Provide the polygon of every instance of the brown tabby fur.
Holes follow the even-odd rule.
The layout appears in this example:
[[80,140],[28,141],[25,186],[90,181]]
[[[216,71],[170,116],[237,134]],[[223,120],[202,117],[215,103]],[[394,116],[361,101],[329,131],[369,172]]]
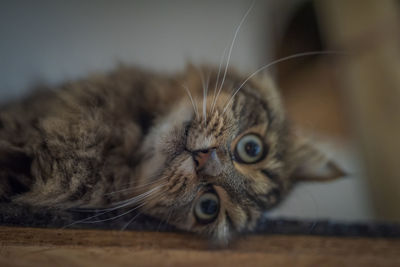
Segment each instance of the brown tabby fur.
[[[252,229],[263,211],[277,204],[287,192],[295,180],[295,176],[320,177],[336,176],[340,173],[336,167],[294,133],[288,124],[277,92],[272,82],[264,77],[256,77],[244,85],[224,113],[225,104],[246,77],[229,70],[213,111],[212,106],[218,74],[214,68],[189,66],[183,73],[176,75],[164,75],[147,72],[136,68],[122,67],[107,75],[93,76],[83,80],[63,84],[59,88],[38,93],[23,101],[7,105],[0,109],[0,197],[2,201],[65,209],[72,208],[92,208],[122,206],[139,207],[143,213],[165,220],[179,228],[208,235],[218,240],[227,241],[232,233]],[[247,133],[255,133],[262,137],[267,153],[264,159],[254,164],[243,164],[235,160],[233,152],[237,141]],[[219,212],[215,221],[207,224],[198,222],[193,213],[194,204],[201,194],[212,188],[220,200]],[[197,170],[190,151],[215,147],[217,158],[208,161],[205,169]],[[190,90],[198,110],[198,117],[183,86]],[[203,90],[208,87],[205,113],[203,113]],[[328,169],[323,174],[313,173],[313,167]],[[207,84],[202,84],[202,75],[209,78]]]

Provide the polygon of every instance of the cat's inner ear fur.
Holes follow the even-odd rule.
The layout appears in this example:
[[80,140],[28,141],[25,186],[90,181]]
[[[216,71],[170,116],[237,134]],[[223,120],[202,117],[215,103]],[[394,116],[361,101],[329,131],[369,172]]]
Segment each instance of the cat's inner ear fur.
[[324,153],[320,150],[314,145],[307,138],[296,136],[293,144],[292,157],[292,162],[294,167],[291,177],[293,181],[327,181],[339,178],[344,177],[346,174],[343,169]]

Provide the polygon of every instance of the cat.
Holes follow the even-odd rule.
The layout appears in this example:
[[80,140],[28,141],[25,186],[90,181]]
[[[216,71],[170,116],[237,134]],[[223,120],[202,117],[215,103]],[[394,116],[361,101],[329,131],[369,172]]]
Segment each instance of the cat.
[[182,73],[172,74],[155,73],[135,67],[121,66],[111,73],[93,75],[81,80],[64,83],[58,87],[38,92],[25,99],[4,105],[0,109],[0,200],[4,202],[41,207],[51,207],[64,210],[74,208],[104,208],[104,212],[126,208],[138,209],[143,213],[162,220],[180,229],[208,236],[214,240],[226,242],[236,233],[251,231],[264,211],[273,207],[281,201],[297,181],[307,179],[322,180],[342,176],[341,169],[311,144],[292,127],[286,115],[278,91],[271,78],[266,74],[252,75],[250,80],[230,68],[225,74],[215,67],[189,65]]

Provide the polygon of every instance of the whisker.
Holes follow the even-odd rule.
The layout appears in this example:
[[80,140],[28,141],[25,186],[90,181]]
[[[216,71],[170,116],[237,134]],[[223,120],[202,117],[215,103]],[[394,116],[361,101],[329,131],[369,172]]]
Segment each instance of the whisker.
[[311,52],[307,52],[299,53],[287,56],[276,60],[261,67],[254,72],[246,79],[244,81],[234,92],[230,99],[229,100],[226,104],[223,110],[222,114],[224,114],[229,105],[233,100],[233,99],[240,90],[249,80],[262,71],[272,66],[281,62],[301,57],[317,55],[341,55],[345,54],[345,53],[338,51],[309,51]]
[[205,93],[206,89],[204,88],[206,88],[204,76],[202,71],[199,67],[198,71],[201,79],[203,92],[203,117],[205,125],[206,123],[206,91]]
[[95,209],[91,209],[93,210],[88,209],[85,211],[89,212],[110,211],[125,207],[140,201],[146,197],[152,192],[153,192],[153,189],[138,195],[134,197],[130,198],[126,200],[120,201],[116,203],[114,203],[114,205],[118,204],[118,206],[114,206],[109,208]]
[[242,19],[236,29],[234,35],[233,40],[232,40],[228,54],[227,61],[225,68],[224,73],[220,87],[218,91],[217,98],[218,100],[218,97],[220,94],[222,90],[224,82],[225,81],[227,72],[229,65],[232,52],[237,36],[242,25],[246,19],[248,15],[252,9],[254,5],[255,1],[254,0],[244,15]]
[[207,75],[207,78],[205,82],[204,79],[203,74],[201,74],[201,76],[203,87],[203,113],[204,123],[206,126],[207,122],[207,112],[206,114],[207,108],[207,100],[208,90],[209,84],[210,74]]
[[123,213],[113,217],[105,219],[98,220],[92,221],[84,221],[80,223],[83,223],[91,224],[94,223],[98,223],[107,221],[114,220],[123,216],[143,206],[149,202],[145,202]]
[[123,201],[122,205],[117,206],[109,208],[93,210],[95,212],[102,211],[104,211],[99,214],[94,215],[81,220],[76,221],[63,227],[64,228],[66,228],[79,223],[83,223],[91,219],[105,214],[118,209],[134,204],[147,198],[148,197],[158,189],[159,189],[166,185],[167,184],[163,184],[163,185],[158,186],[148,191],[147,192],[133,198]]
[[110,195],[122,192],[128,191],[132,191],[136,190],[141,189],[150,185],[155,184],[159,182],[168,178],[169,177],[162,177],[164,178],[160,178],[151,182],[139,185],[131,186],[133,187],[126,188],[111,192],[104,194],[106,195]]
[[122,227],[120,231],[122,231],[126,230],[127,227],[141,214],[143,213],[141,212],[139,212],[128,221],[128,223],[127,223]]
[[189,89],[186,85],[182,85],[182,86],[186,91],[189,97],[193,107],[193,109],[196,115],[196,118],[199,119],[199,115],[197,105],[194,101],[191,93]]
[[[207,111],[207,99],[209,87],[210,77],[210,73],[208,73],[206,80],[206,85],[205,100],[206,104],[205,107]],[[205,119],[206,123],[204,124],[207,124],[207,115],[205,111]]]
[[157,232],[158,232],[163,224],[166,225],[168,225],[169,219],[170,221],[170,217],[172,213],[172,209],[170,209],[170,211],[168,213],[166,220],[161,220],[157,228]]
[[211,108],[211,113],[212,115],[216,102],[216,94],[219,81],[221,69],[222,67],[223,58],[224,60],[226,52],[227,51],[228,45],[224,47],[223,53],[220,59],[218,71],[217,77],[214,89],[213,98]]
[[133,186],[128,188],[127,188],[111,192],[104,194],[107,195],[111,195],[123,192],[130,191],[138,190],[139,185],[137,188],[137,186]]
[[114,210],[120,208],[125,207],[140,201],[143,199],[144,199],[150,195],[155,191],[166,185],[166,182],[165,184],[157,186],[146,192],[139,195],[126,200],[120,201],[114,204],[120,205],[115,207],[99,210],[97,211]]

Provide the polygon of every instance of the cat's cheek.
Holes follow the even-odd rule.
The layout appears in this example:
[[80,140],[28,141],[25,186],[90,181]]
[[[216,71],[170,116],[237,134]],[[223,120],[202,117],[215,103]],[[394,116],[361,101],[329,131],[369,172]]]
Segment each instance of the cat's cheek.
[[142,169],[140,177],[141,177],[146,180],[153,179],[157,176],[158,173],[160,173],[164,165],[166,158],[165,156],[159,153],[157,153],[148,161],[142,164]]
[[181,222],[178,226],[180,228],[186,231],[191,232],[197,232],[196,230],[196,226],[197,222],[195,217],[192,212],[191,214],[188,214],[188,215],[185,222]]
[[140,183],[145,183],[150,181],[154,179],[161,174],[167,160],[168,156],[167,154],[163,153],[164,146],[164,142],[161,138],[159,134],[157,133],[157,129],[153,129],[144,142],[141,148],[141,154],[144,157],[141,159],[141,163],[139,167],[139,171]]

